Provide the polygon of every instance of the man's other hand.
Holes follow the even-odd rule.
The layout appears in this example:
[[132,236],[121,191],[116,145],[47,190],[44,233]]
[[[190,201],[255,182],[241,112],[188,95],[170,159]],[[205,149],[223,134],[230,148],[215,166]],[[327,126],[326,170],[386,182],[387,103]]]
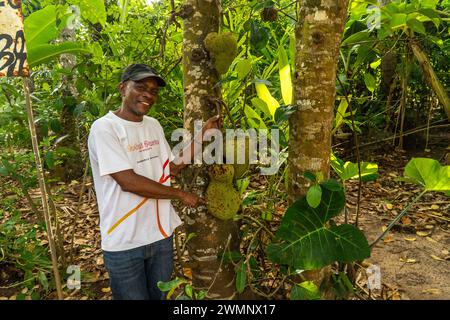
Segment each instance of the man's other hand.
[[206,131],[210,129],[219,129],[221,126],[221,119],[220,115],[217,115],[210,118],[206,121],[204,127],[203,125],[202,132],[204,136],[206,132]]
[[202,204],[204,204],[206,203],[204,199],[200,197],[195,194],[186,192],[182,192],[180,198],[179,198],[183,203],[184,204],[190,207],[197,207]]

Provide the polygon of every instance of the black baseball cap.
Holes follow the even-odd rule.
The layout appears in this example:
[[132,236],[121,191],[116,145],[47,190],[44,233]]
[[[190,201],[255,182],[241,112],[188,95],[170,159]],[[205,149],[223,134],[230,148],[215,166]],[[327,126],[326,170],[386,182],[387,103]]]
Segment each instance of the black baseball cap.
[[166,86],[165,80],[158,74],[156,70],[149,66],[145,64],[131,64],[126,68],[122,74],[121,79],[121,83],[130,80],[135,81],[139,81],[146,78],[151,77],[155,79],[160,87]]

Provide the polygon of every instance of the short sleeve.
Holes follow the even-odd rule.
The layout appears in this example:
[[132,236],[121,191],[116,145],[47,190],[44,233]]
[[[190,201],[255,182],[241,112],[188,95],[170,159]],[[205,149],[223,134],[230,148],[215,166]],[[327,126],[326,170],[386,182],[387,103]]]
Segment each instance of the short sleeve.
[[133,169],[129,159],[117,136],[105,130],[91,130],[88,143],[89,152],[92,154],[92,158],[98,162],[99,172],[100,176],[102,176],[129,169]]

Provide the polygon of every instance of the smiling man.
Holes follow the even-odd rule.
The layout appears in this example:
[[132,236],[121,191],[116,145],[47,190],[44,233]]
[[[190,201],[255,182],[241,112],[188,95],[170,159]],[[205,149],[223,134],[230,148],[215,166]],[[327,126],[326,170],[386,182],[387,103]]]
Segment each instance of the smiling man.
[[[160,87],[164,87],[166,83],[154,69],[144,64],[132,64],[124,70],[118,87],[122,97],[122,105],[119,110],[110,112],[93,123],[88,140],[89,152],[100,217],[100,227],[105,265],[109,273],[113,299],[164,299],[164,294],[157,287],[157,281],[169,281],[173,266],[173,230],[182,223],[171,203],[171,199],[180,200],[185,206],[197,207],[205,201],[197,195],[171,187],[170,182],[171,175],[177,175],[189,160],[176,161],[166,140],[163,129],[157,120],[146,115],[156,101]],[[213,117],[207,121],[200,135],[210,128],[218,128],[220,117]],[[201,141],[203,137],[195,137],[187,148],[194,150],[194,143]]]

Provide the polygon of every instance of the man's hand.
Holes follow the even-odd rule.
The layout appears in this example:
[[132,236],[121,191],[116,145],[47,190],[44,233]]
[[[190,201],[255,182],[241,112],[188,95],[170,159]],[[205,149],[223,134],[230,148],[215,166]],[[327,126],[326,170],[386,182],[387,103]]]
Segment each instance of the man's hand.
[[212,129],[220,129],[221,125],[221,119],[219,114],[208,119],[202,129],[202,135],[205,140],[205,134],[207,130]]
[[197,207],[202,204],[205,204],[205,200],[202,198],[192,193],[181,191],[180,197],[179,198],[183,203],[184,204],[191,207]]

